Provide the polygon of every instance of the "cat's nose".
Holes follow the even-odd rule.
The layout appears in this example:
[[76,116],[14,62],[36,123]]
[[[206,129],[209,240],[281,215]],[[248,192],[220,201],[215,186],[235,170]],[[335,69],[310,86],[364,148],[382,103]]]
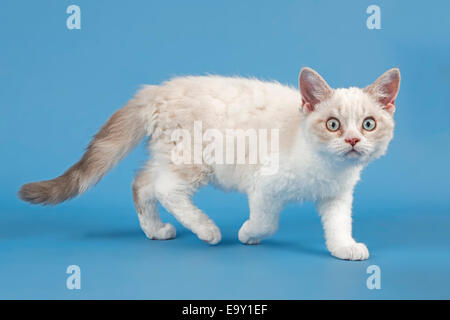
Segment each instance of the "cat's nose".
[[349,143],[352,147],[356,145],[356,143],[357,143],[361,140],[358,138],[347,138],[346,137],[345,142]]

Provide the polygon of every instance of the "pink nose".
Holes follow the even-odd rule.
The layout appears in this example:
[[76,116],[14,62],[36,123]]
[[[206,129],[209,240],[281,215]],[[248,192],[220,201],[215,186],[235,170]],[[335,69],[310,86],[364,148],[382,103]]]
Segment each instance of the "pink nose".
[[346,142],[350,144],[351,146],[355,146],[360,140],[359,138],[346,138],[345,141]]

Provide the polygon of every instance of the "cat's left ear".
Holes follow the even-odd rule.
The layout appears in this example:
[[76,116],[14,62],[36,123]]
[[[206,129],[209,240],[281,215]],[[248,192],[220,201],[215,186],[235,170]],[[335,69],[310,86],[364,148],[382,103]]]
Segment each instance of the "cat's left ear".
[[401,77],[400,72],[398,68],[394,68],[387,71],[382,75],[372,84],[365,88],[364,91],[372,95],[383,107],[383,109],[392,114],[395,112],[395,100],[397,96],[399,90]]
[[302,98],[302,107],[309,112],[314,111],[317,104],[327,99],[332,95],[333,91],[331,87],[327,83],[318,73],[310,68],[305,67],[301,70],[299,78],[299,86]]

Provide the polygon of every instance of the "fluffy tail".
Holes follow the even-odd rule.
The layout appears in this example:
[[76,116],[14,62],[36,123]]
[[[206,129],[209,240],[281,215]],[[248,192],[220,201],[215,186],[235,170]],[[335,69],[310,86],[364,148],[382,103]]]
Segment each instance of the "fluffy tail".
[[55,179],[25,184],[21,188],[19,192],[19,197],[23,200],[35,204],[58,204],[74,197],[82,193],[97,182],[129,152],[134,148],[145,135],[145,119],[141,113],[143,106],[138,104],[135,100],[131,100],[126,106],[114,113],[110,119],[106,122],[98,133],[94,136],[81,160],[76,163],[64,173]]

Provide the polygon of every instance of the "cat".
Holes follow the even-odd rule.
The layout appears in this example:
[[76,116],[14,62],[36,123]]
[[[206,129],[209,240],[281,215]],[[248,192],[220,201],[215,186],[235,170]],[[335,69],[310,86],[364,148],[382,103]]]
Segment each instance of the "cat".
[[[146,136],[149,136],[150,160],[137,175],[132,186],[133,196],[141,227],[148,238],[164,240],[174,238],[177,232],[172,225],[161,221],[157,207],[158,202],[183,225],[208,244],[217,244],[221,239],[221,232],[212,220],[192,203],[192,196],[198,188],[211,183],[224,189],[236,190],[248,194],[250,216],[238,231],[238,239],[245,244],[257,244],[264,238],[274,234],[278,227],[279,214],[287,202],[314,201],[323,224],[327,249],[336,258],[350,260],[364,260],[369,258],[369,252],[365,244],[356,242],[352,235],[352,211],[353,191],[362,170],[369,162],[385,154],[393,136],[395,104],[400,84],[400,72],[398,68],[389,69],[372,84],[363,89],[355,87],[332,89],[317,72],[309,68],[302,68],[299,78],[299,90],[279,83],[237,77],[207,76],[177,77],[158,86],[146,85],[121,109],[114,113],[92,140],[81,160],[56,179],[25,184],[19,191],[19,198],[34,204],[58,204],[84,192],[98,181]],[[192,133],[195,121],[200,121],[203,128],[230,129],[279,129],[279,165],[275,174],[261,174],[263,164],[173,163],[173,150],[181,144],[172,138],[174,130],[184,129]]]

